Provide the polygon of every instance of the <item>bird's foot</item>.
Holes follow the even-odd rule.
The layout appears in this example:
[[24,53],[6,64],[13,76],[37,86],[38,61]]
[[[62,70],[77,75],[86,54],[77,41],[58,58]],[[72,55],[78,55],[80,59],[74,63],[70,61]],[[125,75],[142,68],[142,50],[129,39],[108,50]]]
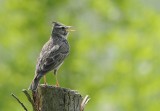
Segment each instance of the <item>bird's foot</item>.
[[43,84],[46,86],[49,84],[45,83]]
[[59,83],[57,81],[56,83],[56,87],[60,87]]
[[43,85],[44,87],[48,87],[46,86],[49,84],[45,83]]

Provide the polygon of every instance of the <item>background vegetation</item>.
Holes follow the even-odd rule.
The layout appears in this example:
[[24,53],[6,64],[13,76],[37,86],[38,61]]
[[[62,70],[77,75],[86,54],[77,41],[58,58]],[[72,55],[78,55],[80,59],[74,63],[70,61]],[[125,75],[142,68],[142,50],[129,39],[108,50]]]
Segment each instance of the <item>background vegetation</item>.
[[[68,39],[71,47],[71,52],[69,56],[58,72],[58,76],[61,86],[77,90],[83,95],[90,94],[91,100],[87,106],[85,111],[159,111],[160,107],[160,44],[160,13],[159,0],[58,0],[31,0],[0,0],[0,84],[0,111],[21,111],[23,110],[19,104],[10,96],[11,92],[15,93],[31,111],[31,106],[21,91],[23,88],[27,88],[33,78],[35,69],[36,59],[43,45],[49,38],[53,21],[58,21],[68,25],[74,26],[77,31],[70,34]],[[51,72],[47,77],[47,79],[49,84],[55,84],[55,79]]]

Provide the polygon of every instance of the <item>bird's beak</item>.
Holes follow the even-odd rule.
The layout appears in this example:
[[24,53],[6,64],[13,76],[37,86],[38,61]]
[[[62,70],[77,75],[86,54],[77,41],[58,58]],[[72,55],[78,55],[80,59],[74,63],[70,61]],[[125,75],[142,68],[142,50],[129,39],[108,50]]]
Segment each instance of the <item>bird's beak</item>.
[[70,29],[74,26],[66,26],[66,29],[68,32],[75,31],[74,29]]

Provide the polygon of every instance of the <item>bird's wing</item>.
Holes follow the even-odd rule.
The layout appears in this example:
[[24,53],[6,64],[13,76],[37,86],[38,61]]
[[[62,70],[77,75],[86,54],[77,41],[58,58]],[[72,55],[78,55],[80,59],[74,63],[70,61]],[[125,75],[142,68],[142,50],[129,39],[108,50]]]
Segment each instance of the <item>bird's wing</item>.
[[61,45],[54,45],[51,49],[50,51],[47,51],[42,54],[44,55],[41,55],[41,59],[38,64],[39,64],[37,68],[39,68],[36,70],[41,71],[45,73],[52,70],[57,68],[63,61],[64,59],[68,54],[67,50],[65,46],[66,45],[62,43]]

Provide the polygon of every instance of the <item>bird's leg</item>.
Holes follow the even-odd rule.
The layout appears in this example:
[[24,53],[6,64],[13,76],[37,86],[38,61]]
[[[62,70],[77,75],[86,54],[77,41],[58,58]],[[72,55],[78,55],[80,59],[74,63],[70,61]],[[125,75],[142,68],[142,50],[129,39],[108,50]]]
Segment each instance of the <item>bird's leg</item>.
[[57,74],[55,75],[56,77],[56,87],[59,87],[59,82],[58,81]]
[[44,85],[47,85],[46,79],[46,75],[44,75]]
[[57,70],[54,70],[54,74],[56,78],[56,87],[59,87],[60,86],[58,81],[57,74]]

